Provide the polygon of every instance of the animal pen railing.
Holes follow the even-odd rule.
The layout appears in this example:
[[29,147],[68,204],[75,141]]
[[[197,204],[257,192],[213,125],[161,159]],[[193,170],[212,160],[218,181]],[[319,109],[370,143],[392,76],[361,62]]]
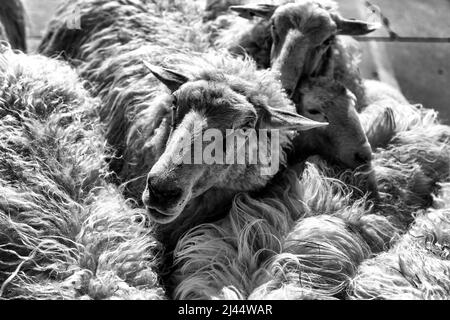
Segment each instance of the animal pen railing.
[[[361,36],[355,37],[358,41],[367,42],[367,41],[388,42],[396,42],[419,43],[450,43],[450,37],[425,37],[403,36],[400,35],[392,29],[391,22],[387,15],[384,14],[380,7],[367,0],[361,0],[363,5],[366,9],[366,20],[382,25],[387,32],[388,32],[389,36]],[[39,41],[41,38],[41,36],[35,33],[29,35],[29,40]],[[79,24],[80,23],[78,18],[74,16],[73,18],[73,22]]]
[[[450,99],[450,93],[446,90],[450,81],[450,65],[448,59],[450,48],[450,30],[447,26],[448,12],[449,5],[446,0],[430,0],[423,2],[408,0],[397,0],[393,1],[381,0],[337,0],[342,10],[349,9],[345,14],[349,16],[369,20],[382,26],[381,30],[372,36],[356,37],[364,51],[361,67],[361,71],[364,77],[378,79],[398,87],[415,103],[420,103],[438,110],[441,114],[443,121],[450,123],[450,111],[447,104]],[[38,3],[34,0],[23,0],[29,10],[29,48],[32,52],[38,45],[46,23],[54,13],[58,4],[67,0],[45,0]],[[409,27],[409,23],[418,23],[423,27],[417,28]],[[226,2],[233,4],[240,0],[221,0],[222,4]],[[424,7],[430,7],[430,12],[423,12]],[[270,2],[273,0],[262,0],[259,2]]]
[[392,28],[391,23],[389,19],[382,11],[380,7],[366,0],[362,0],[367,10],[367,15],[366,19],[372,22],[380,24],[384,29],[388,32],[389,36],[358,36],[354,38],[360,41],[394,42],[417,43],[450,43],[450,37],[421,37],[401,36],[396,32]]

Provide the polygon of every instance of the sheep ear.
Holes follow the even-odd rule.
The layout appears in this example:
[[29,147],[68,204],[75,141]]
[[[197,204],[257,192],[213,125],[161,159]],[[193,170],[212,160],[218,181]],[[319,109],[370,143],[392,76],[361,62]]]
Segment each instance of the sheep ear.
[[269,107],[270,119],[269,121],[271,129],[293,130],[302,131],[310,130],[310,129],[328,126],[328,123],[325,123],[314,121],[294,113]]
[[157,66],[150,64],[143,60],[143,63],[150,71],[155,77],[165,85],[173,92],[177,91],[182,85],[189,81],[189,78],[181,74],[169,69],[162,67]]
[[353,36],[360,35],[364,35],[372,32],[382,27],[378,24],[374,24],[363,21],[352,19],[345,19],[341,17],[335,16],[335,21],[337,25],[338,29],[338,34],[343,35],[349,35]]
[[252,18],[256,16],[261,17],[266,19],[270,19],[275,11],[278,7],[277,5],[263,4],[258,4],[254,5],[250,4],[248,5],[232,6],[231,5],[230,10],[237,12],[241,17],[251,20]]

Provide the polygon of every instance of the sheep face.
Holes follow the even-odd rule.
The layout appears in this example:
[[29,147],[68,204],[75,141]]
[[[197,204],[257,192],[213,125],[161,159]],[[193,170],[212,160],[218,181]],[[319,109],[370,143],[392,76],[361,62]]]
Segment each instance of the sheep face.
[[288,3],[280,6],[272,5],[257,5],[235,6],[230,8],[245,18],[261,17],[270,21],[272,38],[271,61],[272,68],[280,72],[283,86],[289,94],[294,92],[302,78],[307,78],[315,74],[322,64],[324,54],[328,51],[335,35],[360,35],[370,33],[378,27],[361,21],[343,19],[337,12],[332,4],[328,3],[323,4],[317,1],[303,0],[295,3]]
[[[271,108],[262,101],[248,95],[236,79],[230,80],[225,76],[212,79],[208,76],[203,79],[190,80],[185,76],[163,68],[148,66],[155,76],[160,80],[172,91],[174,111],[173,118],[173,128],[164,153],[152,168],[148,175],[146,189],[143,196],[143,201],[151,218],[161,224],[171,223],[180,215],[191,200],[203,194],[212,188],[239,191],[255,190],[266,185],[271,175],[260,175],[264,162],[280,160],[271,158],[255,163],[247,163],[249,148],[239,149],[234,144],[228,145],[229,130],[236,130],[237,135],[245,135],[246,131],[265,129],[284,130],[279,132],[280,136],[291,130],[305,130],[326,125],[305,118],[294,113]],[[243,164],[228,158],[231,148],[236,156],[243,151],[246,159]],[[269,139],[262,142],[258,140],[255,144],[265,143],[272,153],[282,154],[281,150],[274,150],[271,141],[274,137],[269,134]],[[205,158],[204,154],[214,154],[218,159]],[[226,156],[226,160],[218,155],[223,151]],[[214,134],[205,139],[207,132]],[[258,134],[255,139],[261,139]]]
[[312,80],[300,88],[301,96],[301,102],[297,104],[297,109],[299,113],[317,121],[325,121],[330,123],[326,128],[317,128],[296,138],[295,143],[301,143],[300,149],[315,149],[311,152],[316,152],[330,159],[336,160],[348,168],[355,169],[363,167],[370,168],[372,157],[372,150],[361,124],[355,107],[356,101],[356,97],[340,83],[329,78],[325,77]]

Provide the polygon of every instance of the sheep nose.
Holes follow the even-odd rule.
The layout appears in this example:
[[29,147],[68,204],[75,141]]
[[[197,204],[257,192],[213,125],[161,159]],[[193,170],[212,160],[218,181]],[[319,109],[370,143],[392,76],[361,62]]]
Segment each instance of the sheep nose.
[[372,160],[372,150],[369,144],[365,144],[364,147],[354,153],[354,162],[358,165],[364,165],[369,164]]
[[288,97],[292,97],[293,90],[289,89],[285,89],[285,91]]
[[354,159],[355,163],[360,164],[360,165],[367,164],[371,161],[371,157],[367,154],[365,153],[357,152],[356,154],[355,152]]
[[159,181],[158,177],[149,177],[147,181],[147,186],[148,192],[147,196],[144,201],[146,205],[151,206],[149,205],[160,207],[165,207],[179,201],[183,194],[183,190],[175,186],[167,185],[170,183]]

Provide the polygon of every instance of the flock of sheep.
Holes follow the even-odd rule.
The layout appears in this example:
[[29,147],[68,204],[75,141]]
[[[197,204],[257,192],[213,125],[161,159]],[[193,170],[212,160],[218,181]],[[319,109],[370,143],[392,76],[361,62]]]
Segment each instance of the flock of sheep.
[[[450,298],[450,129],[439,123],[436,111],[410,104],[400,92],[380,82],[362,79],[358,70],[360,56],[357,44],[350,36],[371,33],[377,26],[340,16],[334,0],[280,1],[264,5],[251,1],[214,1],[205,11],[201,1],[99,0],[66,0],[53,18],[36,54],[26,54],[23,6],[16,0],[1,4],[0,92],[0,299],[443,299]],[[203,128],[281,129],[280,169],[272,176],[260,176],[258,165],[181,165],[173,161],[173,153],[182,136],[195,136],[196,124]],[[67,22],[76,11],[81,16],[81,29],[70,29]]]

